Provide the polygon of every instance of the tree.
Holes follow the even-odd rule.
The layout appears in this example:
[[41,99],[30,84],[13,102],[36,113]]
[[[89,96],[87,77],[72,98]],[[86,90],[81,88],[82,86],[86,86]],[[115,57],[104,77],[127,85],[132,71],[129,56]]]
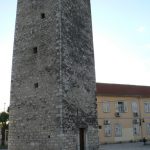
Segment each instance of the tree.
[[5,145],[5,130],[8,129],[8,124],[9,114],[7,112],[3,112],[1,113],[0,114],[0,119],[1,133],[2,137],[1,142],[2,145]]

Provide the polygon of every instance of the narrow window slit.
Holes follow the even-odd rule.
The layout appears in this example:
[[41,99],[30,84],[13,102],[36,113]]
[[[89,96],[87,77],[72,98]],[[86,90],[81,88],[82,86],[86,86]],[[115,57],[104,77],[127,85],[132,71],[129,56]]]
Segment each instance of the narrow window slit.
[[44,19],[45,17],[45,13],[41,13],[41,19]]
[[37,52],[37,47],[34,47],[33,49],[33,53],[36,54]]
[[38,83],[35,83],[34,86],[36,88],[38,88]]

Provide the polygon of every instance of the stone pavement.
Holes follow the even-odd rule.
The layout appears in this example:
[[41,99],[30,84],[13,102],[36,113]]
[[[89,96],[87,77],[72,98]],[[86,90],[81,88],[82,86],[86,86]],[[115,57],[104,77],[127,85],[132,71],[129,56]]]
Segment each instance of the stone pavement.
[[[100,149],[101,150],[150,150],[150,143],[145,145],[144,146],[142,142],[137,142],[139,143],[128,143],[114,144],[110,144],[102,145]],[[0,149],[1,150],[8,150],[6,149]]]
[[136,143],[126,143],[116,144],[112,144],[102,145],[101,150],[150,150],[150,144],[143,145],[143,142],[140,142]]

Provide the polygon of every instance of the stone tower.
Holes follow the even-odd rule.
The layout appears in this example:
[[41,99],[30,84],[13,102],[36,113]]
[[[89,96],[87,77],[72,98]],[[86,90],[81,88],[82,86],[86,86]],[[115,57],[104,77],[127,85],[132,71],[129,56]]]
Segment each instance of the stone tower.
[[18,0],[14,45],[11,90],[10,115],[9,144],[9,150],[97,150],[99,145],[96,107],[95,84],[94,56],[93,51],[92,30],[90,4],[90,0]]

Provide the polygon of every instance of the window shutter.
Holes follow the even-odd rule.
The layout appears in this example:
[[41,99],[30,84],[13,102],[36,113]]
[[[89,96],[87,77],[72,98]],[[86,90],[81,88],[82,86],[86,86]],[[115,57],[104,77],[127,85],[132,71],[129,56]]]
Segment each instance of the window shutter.
[[103,112],[107,112],[106,107],[106,103],[104,102],[102,106],[103,108],[102,107],[103,111]]
[[132,102],[132,112],[134,113],[138,112],[138,106],[136,102]]
[[127,102],[124,102],[124,112],[128,112],[128,107]]
[[148,103],[148,112],[150,112],[150,103]]
[[118,107],[118,102],[116,102],[115,105],[115,111],[118,112],[119,112]]
[[108,112],[110,112],[110,102],[108,102],[107,106],[108,104]]

